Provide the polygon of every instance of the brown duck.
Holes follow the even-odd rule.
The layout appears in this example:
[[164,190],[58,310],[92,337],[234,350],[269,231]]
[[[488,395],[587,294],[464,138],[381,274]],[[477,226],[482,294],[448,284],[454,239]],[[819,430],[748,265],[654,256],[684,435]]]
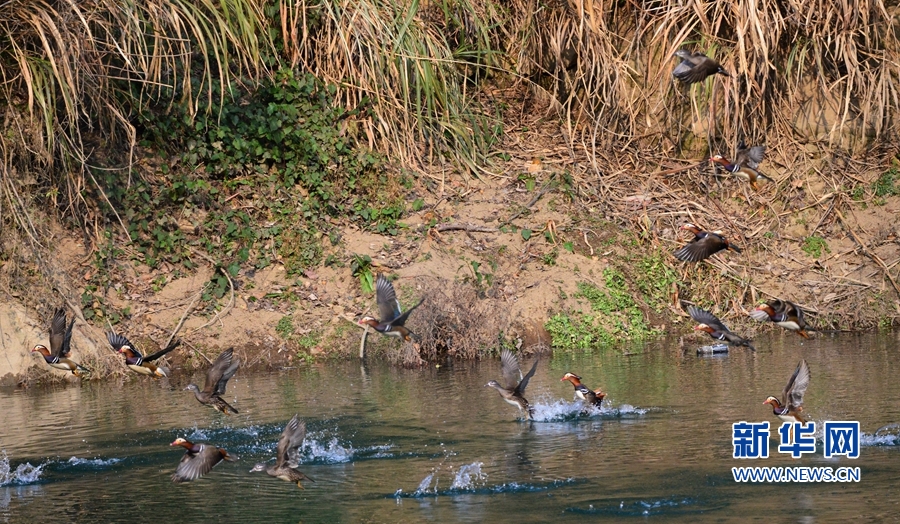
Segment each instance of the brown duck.
[[74,316],[71,322],[67,326],[66,312],[64,308],[58,308],[53,317],[50,328],[50,350],[41,344],[35,345],[31,351],[40,353],[47,364],[54,368],[69,371],[76,376],[80,376],[80,372],[90,372],[87,368],[67,358],[70,352],[72,331],[75,321]]
[[714,232],[704,231],[694,224],[688,223],[679,228],[684,230],[691,231],[695,236],[689,243],[674,253],[675,257],[682,261],[699,262],[722,250],[731,250],[741,254],[741,249],[731,243],[719,232]]
[[798,306],[792,302],[778,299],[774,299],[750,312],[750,316],[756,320],[761,321],[770,321],[783,328],[795,332],[803,338],[810,338],[806,330],[810,328],[805,321],[803,310]]
[[213,467],[223,460],[230,461],[237,461],[239,457],[228,453],[225,449],[203,443],[193,443],[183,438],[178,438],[169,445],[185,447],[186,451],[172,477],[173,482],[179,483],[193,481],[209,472]]
[[210,406],[227,415],[231,412],[237,414],[237,410],[220,397],[224,394],[228,380],[234,375],[240,364],[239,359],[232,363],[233,347],[222,352],[213,363],[207,373],[204,389],[201,391],[196,384],[189,384],[185,389],[193,392],[198,401],[202,404]]
[[380,320],[370,316],[365,316],[357,323],[363,325],[367,324],[383,335],[397,337],[408,342],[415,336],[409,329],[405,327],[405,323],[412,312],[421,305],[424,299],[404,312],[402,310],[394,289],[393,285],[383,274],[379,274],[376,281],[376,299],[379,311]]
[[303,489],[302,480],[314,481],[298,470],[298,449],[306,436],[306,427],[304,422],[299,420],[295,414],[284,429],[277,445],[276,465],[267,467],[265,463],[257,463],[249,472],[257,472],[264,471],[270,476],[290,482],[296,483],[299,488]]
[[601,406],[606,394],[599,388],[592,390],[581,383],[581,377],[569,372],[568,372],[559,380],[564,381],[568,381],[574,386],[575,392],[575,396],[589,405]]
[[689,306],[688,311],[692,318],[700,324],[693,329],[706,332],[713,338],[718,340],[725,341],[730,345],[735,346],[745,346],[756,352],[755,348],[751,343],[751,339],[742,338],[732,332],[714,315],[708,311],[694,306]]
[[155,365],[155,361],[176,348],[180,344],[180,340],[175,341],[165,348],[151,355],[144,357],[128,339],[121,335],[108,331],[107,336],[109,342],[116,353],[124,354],[126,366],[136,373],[157,378],[169,376],[167,368]]
[[[501,373],[504,378],[505,386],[494,380],[489,381],[484,387],[494,387],[507,403],[517,407],[525,413],[526,419],[530,419],[533,414],[533,409],[523,395],[529,381],[534,374],[539,361],[540,360],[536,358],[532,367],[528,373],[522,378],[518,360],[508,349],[503,349],[501,353]],[[517,377],[521,377],[520,381]]]
[[802,359],[793,373],[784,389],[781,400],[773,396],[767,397],[763,404],[768,404],[772,406],[774,415],[785,422],[798,422],[805,425],[807,421],[801,414],[803,400],[803,396],[809,384],[810,378],[810,372],[805,359]]
[[721,74],[725,76],[731,76],[716,60],[712,59],[701,53],[697,52],[692,53],[684,49],[675,52],[675,56],[679,57],[682,60],[673,71],[673,76],[677,79],[686,84],[691,84],[702,81],[709,76],[717,74]]

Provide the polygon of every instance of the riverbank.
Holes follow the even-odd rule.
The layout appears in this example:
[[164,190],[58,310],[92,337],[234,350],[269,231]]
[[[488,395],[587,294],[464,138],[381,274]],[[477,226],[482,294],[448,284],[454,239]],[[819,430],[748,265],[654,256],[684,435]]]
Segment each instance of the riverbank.
[[[542,344],[566,351],[615,350],[623,340],[690,333],[692,324],[682,308],[685,301],[711,309],[735,331],[748,335],[774,328],[746,319],[746,312],[772,296],[801,303],[811,324],[821,329],[859,330],[892,327],[900,317],[900,292],[895,288],[900,208],[900,177],[891,165],[862,166],[854,172],[829,169],[830,159],[809,150],[795,163],[797,151],[771,151],[763,167],[775,181],[755,192],[738,179],[717,177],[702,158],[677,159],[646,151],[604,159],[603,176],[591,175],[590,160],[567,148],[554,120],[533,117],[512,127],[505,146],[508,158],[497,163],[491,176],[479,181],[457,173],[422,176],[401,195],[408,205],[395,230],[381,234],[338,220],[322,246],[321,264],[291,275],[275,253],[269,266],[224,270],[198,252],[191,260],[193,271],[164,262],[152,270],[113,227],[105,234],[116,242],[115,257],[97,263],[99,247],[47,217],[41,227],[51,232],[47,248],[8,245],[0,276],[4,360],[0,359],[3,384],[31,384],[66,378],[27,353],[34,344],[44,342],[52,309],[65,302],[77,317],[73,357],[95,370],[94,377],[124,374],[125,369],[106,344],[103,332],[113,326],[150,354],[175,332],[185,343],[171,358],[176,365],[199,368],[224,348],[233,346],[246,365],[280,367],[307,361],[357,356],[361,331],[355,321],[375,308],[374,294],[364,291],[362,281],[378,273],[390,274],[405,308],[425,298],[408,325],[423,338],[417,347],[370,335],[368,355],[410,366],[452,358],[478,358],[503,344],[520,347]],[[744,252],[723,252],[699,264],[683,264],[671,255],[691,237],[677,228],[687,221],[722,231]],[[709,340],[691,333],[688,343],[705,343]],[[93,287],[101,270],[106,289]]]

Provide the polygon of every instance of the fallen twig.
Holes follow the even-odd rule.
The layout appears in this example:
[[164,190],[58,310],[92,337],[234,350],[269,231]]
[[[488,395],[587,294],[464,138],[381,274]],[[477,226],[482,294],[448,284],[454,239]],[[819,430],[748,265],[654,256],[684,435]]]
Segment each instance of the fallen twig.
[[454,231],[478,232],[487,233],[493,233],[498,232],[498,229],[489,227],[466,224],[461,224],[452,223],[448,224],[442,224],[434,227],[437,232]]
[[860,247],[863,253],[874,261],[878,265],[881,267],[883,273],[888,279],[897,293],[900,297],[900,288],[890,273],[889,270],[883,260],[876,254],[870,251],[852,229],[839,209],[834,209],[835,213],[841,221],[854,240]]

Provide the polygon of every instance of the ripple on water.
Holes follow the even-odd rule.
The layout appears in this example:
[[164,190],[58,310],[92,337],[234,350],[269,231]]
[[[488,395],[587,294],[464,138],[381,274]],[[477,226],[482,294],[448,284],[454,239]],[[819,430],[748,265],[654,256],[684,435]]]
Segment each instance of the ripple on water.
[[3,450],[0,460],[0,486],[11,485],[23,485],[36,483],[40,478],[44,464],[33,466],[29,463],[19,464],[13,471],[5,450]]
[[579,514],[594,515],[639,516],[645,516],[665,514],[691,513],[701,511],[698,501],[689,497],[678,498],[648,499],[641,499],[628,502],[620,501],[618,505],[598,506],[591,504],[585,508],[575,507],[566,508],[566,512]]
[[534,412],[532,419],[537,422],[560,422],[591,418],[618,418],[632,416],[641,416],[647,413],[648,409],[637,408],[628,404],[623,404],[616,408],[604,405],[600,407],[594,406],[586,406],[582,401],[569,401],[556,399],[548,402],[538,402],[533,404]]
[[67,462],[67,464],[75,466],[84,466],[92,468],[101,469],[118,463],[123,460],[119,458],[112,458],[106,459],[98,458],[88,459],[72,456]]

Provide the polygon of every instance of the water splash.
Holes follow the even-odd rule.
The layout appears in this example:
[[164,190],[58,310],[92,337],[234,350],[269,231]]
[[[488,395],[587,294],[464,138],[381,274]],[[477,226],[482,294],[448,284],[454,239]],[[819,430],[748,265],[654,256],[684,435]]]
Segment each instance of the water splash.
[[461,466],[457,472],[453,482],[450,487],[450,490],[470,490],[474,488],[476,481],[482,481],[487,477],[481,470],[482,462],[475,462],[471,464]]
[[648,409],[640,408],[627,404],[623,404],[618,407],[587,405],[581,401],[567,401],[557,399],[549,402],[538,402],[533,405],[534,411],[533,420],[537,422],[559,422],[570,421],[585,418],[619,418],[632,415],[641,416],[647,413]]
[[[437,473],[433,472],[421,481],[417,489],[412,493],[411,497],[420,497],[428,493],[431,483]],[[437,491],[437,482],[433,491],[436,495]],[[398,489],[397,496],[401,496],[398,494],[403,491]]]
[[355,460],[370,458],[390,458],[394,455],[388,451],[395,446],[389,444],[383,445],[378,445],[356,448],[349,444],[343,442],[336,436],[327,436],[322,433],[308,435],[300,449],[301,461],[305,463],[314,462],[328,464],[346,463]]
[[110,458],[105,460],[100,458],[88,459],[80,458],[73,456],[67,461],[68,464],[76,466],[85,466],[97,468],[101,468],[117,464],[123,460],[119,458]]
[[191,432],[185,438],[190,441],[205,441],[209,440],[209,435],[206,431],[195,426],[196,427],[191,428]]
[[883,426],[870,435],[865,433],[861,433],[860,438],[860,446],[896,446],[900,445],[900,423],[894,423]]
[[312,461],[323,462],[327,464],[346,463],[351,461],[354,455],[354,450],[352,446],[342,444],[337,437],[333,437],[329,440],[325,441],[319,441],[308,438],[304,441],[300,451],[303,458],[303,462],[310,462]]
[[44,464],[37,466],[33,466],[29,463],[19,464],[14,471],[11,468],[10,462],[4,449],[0,461],[0,486],[10,485],[11,484],[23,485],[35,483],[39,480]]

